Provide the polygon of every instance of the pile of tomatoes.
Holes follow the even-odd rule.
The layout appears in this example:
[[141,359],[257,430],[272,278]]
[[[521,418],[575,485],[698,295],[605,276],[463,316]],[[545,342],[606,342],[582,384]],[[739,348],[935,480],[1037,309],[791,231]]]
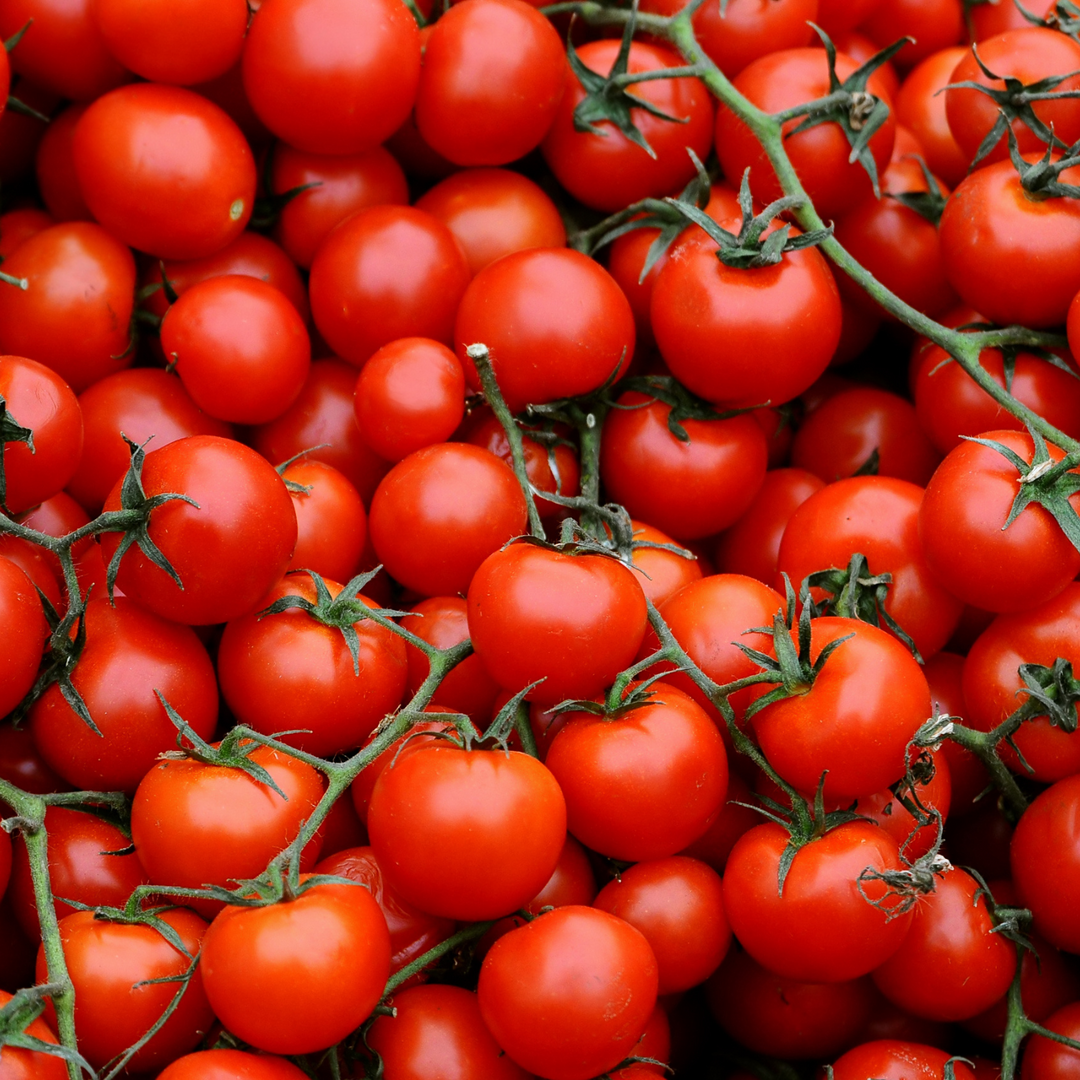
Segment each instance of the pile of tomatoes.
[[1080,732],[1080,440],[1080,8],[1066,0],[724,0],[536,5],[515,0],[0,0],[0,447],[0,1077],[51,1078],[497,1080],[677,1077],[866,1080],[1063,1080],[1080,1070]]

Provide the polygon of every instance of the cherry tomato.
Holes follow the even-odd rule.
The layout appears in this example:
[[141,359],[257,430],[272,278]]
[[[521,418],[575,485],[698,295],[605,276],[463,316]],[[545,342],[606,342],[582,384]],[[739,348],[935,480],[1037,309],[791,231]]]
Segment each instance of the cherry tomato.
[[55,219],[50,213],[30,207],[25,207],[0,214],[0,258],[6,258],[25,240],[57,223]]
[[[1021,1080],[1069,1080],[1070,1074],[1075,1074],[1079,1058],[1077,1051],[1041,1035],[1035,1034],[1025,1046],[1020,1075]],[[1080,1034],[1080,1002],[1075,1001],[1063,1006],[1042,1022],[1045,1028],[1075,1040]]]
[[952,1061],[954,1080],[976,1080],[976,1075],[961,1058],[950,1057],[947,1051],[931,1046],[899,1040],[877,1040],[859,1045],[840,1057],[833,1066],[835,1080],[861,1080],[865,1076],[879,1077],[883,1080],[938,1080],[945,1075],[946,1062]]
[[860,24],[860,29],[882,49],[908,34],[916,40],[907,44],[894,58],[897,65],[906,68],[947,47],[959,43],[965,35],[963,0],[881,0],[872,14]]
[[[918,140],[927,163],[933,174],[939,176],[948,184],[954,186],[966,176],[969,159],[959,146],[948,124],[946,113],[946,95],[940,92],[951,82],[952,72],[967,50],[961,46],[953,46],[935,52],[922,61],[907,75],[896,98],[897,122],[910,130]],[[989,5],[981,5],[983,11],[1003,9],[1006,5]]]
[[158,1080],[241,1080],[301,1080],[306,1075],[296,1066],[281,1058],[263,1054],[254,1054],[232,1049],[212,1049],[185,1055],[175,1060],[160,1073]]
[[[641,546],[633,550],[633,565],[639,573],[638,579],[646,598],[658,608],[685,586],[703,578],[702,560],[696,557],[688,558],[676,552],[650,546]],[[633,525],[635,542],[644,545],[666,545],[679,546],[671,537],[650,525],[634,520]]]
[[13,709],[30,690],[37,676],[41,652],[49,631],[40,602],[30,580],[20,567],[8,559],[0,556],[0,693],[0,715],[5,715]]

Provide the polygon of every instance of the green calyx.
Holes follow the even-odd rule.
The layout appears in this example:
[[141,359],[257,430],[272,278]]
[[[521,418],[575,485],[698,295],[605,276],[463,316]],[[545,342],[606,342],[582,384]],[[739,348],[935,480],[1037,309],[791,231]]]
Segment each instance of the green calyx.
[[[670,410],[667,420],[668,429],[680,442],[689,443],[691,439],[682,422],[686,420],[709,421],[724,420],[752,411],[756,407],[718,411],[708,402],[696,396],[671,376],[648,375],[632,377],[622,380],[619,385],[620,394],[632,391],[641,393],[668,406]],[[628,405],[613,401],[611,407],[622,410],[635,410],[646,406],[648,402]]]
[[43,1014],[47,998],[62,991],[63,987],[56,983],[46,983],[17,991],[11,999],[0,1011],[0,1048],[7,1047],[50,1055],[74,1064],[89,1075],[96,1075],[87,1060],[73,1048],[40,1039],[27,1033],[27,1028]]
[[941,186],[931,172],[921,155],[913,155],[920,167],[927,185],[927,190],[887,194],[891,198],[917,213],[936,227],[939,223],[947,201]]
[[1080,7],[1072,0],[1058,0],[1041,19],[1027,10],[1019,0],[1014,0],[1015,5],[1026,20],[1031,24],[1056,30],[1076,40],[1080,40]]
[[1020,152],[1015,134],[1010,125],[1006,132],[1009,140],[1010,158],[1019,175],[1022,188],[1030,198],[1037,200],[1059,197],[1080,198],[1080,186],[1060,182],[1059,178],[1062,172],[1080,163],[1080,140],[1066,148],[1058,161],[1053,160],[1053,147],[1048,146],[1043,156],[1039,161],[1032,163],[1025,161]]

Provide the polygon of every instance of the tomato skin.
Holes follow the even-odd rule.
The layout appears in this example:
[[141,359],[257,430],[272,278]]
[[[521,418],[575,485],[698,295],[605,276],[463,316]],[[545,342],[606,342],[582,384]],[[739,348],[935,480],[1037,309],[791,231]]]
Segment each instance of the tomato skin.
[[[367,620],[358,620],[353,627],[358,637],[359,673],[354,673],[353,660],[342,632],[324,625],[300,609],[291,609],[271,615],[248,614],[227,624],[218,650],[218,671],[222,692],[237,720],[266,735],[297,728],[309,731],[279,736],[283,742],[319,756],[330,756],[359,746],[383,718],[401,703],[407,672],[404,642],[390,631]],[[315,604],[318,595],[309,574],[299,573],[282,578],[259,603],[266,607],[286,596],[300,596]],[[341,592],[342,585],[328,579],[325,585],[333,598]]]
[[204,940],[200,965],[206,993],[218,1017],[229,1030],[258,1049],[284,1054],[304,1054],[332,1046],[365,1020],[381,997],[389,972],[390,938],[382,912],[368,890],[359,885],[322,885],[309,889],[294,899],[256,908],[227,906],[212,922]]
[[562,248],[566,242],[566,229],[555,205],[544,191],[528,178],[508,169],[476,168],[457,172],[438,183],[416,201],[416,207],[431,214],[448,227],[464,249],[473,276],[496,259],[517,251],[535,248]]
[[[774,51],[805,46],[812,43],[815,35],[807,23],[818,22],[819,0],[731,0],[722,16],[718,4],[706,3],[694,14],[693,23],[697,38],[702,48],[729,78],[733,78],[751,62]],[[641,10],[652,10],[647,3]]]
[[[640,571],[639,583],[645,596],[658,608],[683,587],[701,579],[704,575],[701,559],[687,558],[676,553],[649,547],[635,548],[633,555],[633,566]],[[668,544],[679,546],[674,539],[658,529],[637,520],[632,522],[635,542],[654,544]]]
[[961,0],[883,0],[871,15],[860,24],[860,29],[881,49],[908,33],[917,40],[908,44],[895,56],[893,63],[906,69],[942,49],[959,43],[965,38],[964,11]]
[[31,733],[26,726],[16,728],[11,724],[2,724],[0,728],[0,776],[25,792],[44,794],[65,790],[68,786],[44,762],[33,743]]
[[[5,1080],[66,1080],[68,1074],[66,1065],[62,1058],[43,1052],[23,1049],[6,1045],[1,1052]],[[39,1017],[31,1022],[25,1030],[25,1034],[54,1045],[59,1041],[45,1020]],[[6,990],[0,990],[0,1008],[6,1006],[14,996]]]
[[335,468],[321,461],[301,459],[284,469],[281,475],[284,480],[311,489],[307,492],[290,490],[298,527],[298,539],[288,570],[311,569],[324,577],[343,582],[349,581],[358,571],[362,560],[367,532],[366,513],[359,494],[347,478]]
[[917,1043],[888,1039],[864,1043],[850,1050],[834,1063],[834,1080],[860,1080],[867,1076],[879,1077],[883,1080],[939,1080],[944,1074],[945,1063],[952,1060],[955,1080],[976,1080],[976,1075],[962,1059],[952,1059],[947,1051]]
[[527,404],[539,404],[592,392],[619,370],[625,370],[634,354],[635,335],[632,311],[619,286],[601,266],[579,252],[563,248],[525,250],[504,257],[478,273],[462,296],[454,331],[455,347],[470,386],[476,391],[481,386],[473,363],[465,353],[471,344],[484,343],[490,350],[493,369],[506,403],[512,412],[522,411]]
[[[808,388],[825,370],[840,340],[841,308],[837,286],[823,256],[814,247],[787,253],[777,265],[744,269],[727,267],[716,258],[716,243],[697,227],[670,254],[654,285],[650,309],[652,328],[661,353],[674,375],[692,391],[710,402],[737,405],[786,403]],[[722,225],[737,232],[739,225],[730,219]]]
[[[1077,1073],[1077,1051],[1036,1033],[1025,1046],[1020,1075],[1021,1080],[1068,1080]],[[1059,1009],[1041,1023],[1050,1030],[1076,1040],[1080,1032],[1080,1002],[1073,1001]]]
[[394,133],[409,114],[414,102],[420,71],[421,53],[419,32],[409,10],[390,0],[275,0],[257,13],[249,30],[242,60],[244,89],[257,115],[275,135],[291,146],[314,154],[351,155],[374,148]]
[[[59,920],[77,910],[65,901],[69,899],[94,908],[100,906],[123,907],[133,890],[149,881],[135,853],[117,854],[130,846],[130,840],[120,829],[93,814],[53,805],[47,812],[49,874],[54,896],[54,906]],[[12,906],[19,922],[28,936],[40,940],[41,932],[32,883],[30,864],[25,845],[20,839],[16,844],[11,881]]]
[[[190,956],[184,956],[153,927],[96,920],[93,911],[77,911],[61,920],[59,929],[69,975],[76,992],[75,1027],[80,1051],[97,1070],[141,1037],[158,1019],[177,991],[173,982],[135,987],[136,983],[184,973],[202,945],[207,928],[205,921],[189,910],[176,908],[161,912],[159,917],[176,931]],[[195,1047],[215,1019],[204,988],[204,965],[197,966],[178,1007],[158,1033],[130,1059],[133,1069],[151,1072]],[[35,974],[38,984],[49,981],[43,946],[39,948]],[[46,1011],[52,1016],[51,1002]]]
[[[915,905],[909,932],[897,951],[873,973],[874,982],[887,998],[914,1015],[936,1020],[954,1021],[968,1019],[989,1007],[1008,990],[1017,964],[1015,945],[992,931],[994,925],[983,897],[977,895],[979,884],[963,870],[954,868],[936,882],[935,890]],[[924,974],[932,969],[936,976],[928,983]]]
[[[518,752],[464,750],[438,742],[401,756],[380,773],[372,792],[367,821],[372,846],[389,883],[408,901],[432,914],[470,921],[504,916],[527,903],[547,883],[563,849],[566,832],[565,800],[552,774],[535,759]],[[525,819],[531,822],[528,834],[522,834],[514,823]]]
[[30,580],[20,567],[8,559],[0,556],[0,675],[0,715],[6,715],[19,703],[32,686],[36,678],[42,649],[49,632],[39,600]]
[[[690,147],[704,161],[712,145],[714,115],[710,96],[704,85],[696,78],[658,79],[633,83],[627,90],[679,122],[631,109],[631,119],[655,152],[653,157],[608,121],[598,121],[596,132],[576,130],[573,113],[587,93],[568,64],[565,68],[565,92],[540,151],[563,187],[588,206],[612,213],[642,198],[675,193],[696,175],[686,148]],[[628,71],[636,75],[680,66],[680,57],[668,48],[636,41],[629,48]],[[605,39],[579,46],[578,57],[585,67],[601,75],[609,74],[621,46],[617,40]]]
[[255,164],[250,148],[236,124],[217,106],[188,89],[145,83],[121,88],[98,99],[81,118],[74,133],[74,159],[80,187],[95,218],[125,243],[160,258],[193,259],[219,251],[242,232],[252,212],[255,190]]
[[[925,58],[907,75],[896,98],[897,123],[911,130],[922,146],[925,159],[932,173],[940,177],[951,186],[958,184],[966,174],[969,160],[956,141],[948,124],[946,112],[946,94],[937,94],[951,81],[951,73],[968,50],[959,45],[940,50]],[[983,5],[983,11],[999,10],[1003,5]]]
[[705,990],[710,1010],[727,1033],[753,1051],[784,1059],[829,1058],[854,1043],[869,1019],[873,996],[869,978],[827,983],[809,983],[776,975],[760,965],[746,952],[733,947],[717,971],[706,984]]
[[[995,449],[967,441],[949,452],[927,487],[919,514],[919,530],[926,561],[932,573],[957,597],[974,606],[997,612],[1020,611],[1045,602],[1062,591],[1080,570],[1080,555],[1045,508],[1032,504],[1025,508],[1007,529],[1002,530],[1021,481],[1015,467]],[[982,433],[981,437],[1002,443],[1030,463],[1034,453],[1032,439],[1027,433],[1000,430]],[[1061,450],[1048,443],[1050,458],[1056,462],[1064,456]],[[1071,504],[1080,507],[1077,496],[1070,497]]]
[[1057,782],[1037,796],[1017,824],[1011,845],[1012,878],[1022,903],[1033,912],[1036,931],[1057,947],[1072,953],[1080,951],[1080,941],[1072,898],[1080,878],[1080,774],[1075,774]]
[[845,804],[883,789],[904,775],[906,745],[930,714],[929,689],[920,667],[905,646],[885,632],[865,623],[838,617],[823,617],[812,621],[811,658],[815,659],[827,643],[852,634],[829,658],[809,692],[772,703],[753,716],[754,731],[764,753],[778,774],[801,792],[814,793],[825,771],[824,800]]
[[788,575],[796,589],[808,574],[828,567],[845,568],[856,552],[865,555],[871,574],[891,573],[892,579],[884,608],[912,638],[925,659],[946,645],[961,617],[963,607],[935,574],[920,534],[920,514],[925,495],[916,484],[886,476],[861,476],[837,481],[811,496],[792,515],[780,544],[778,570]]
[[53,118],[41,139],[35,156],[34,169],[42,201],[57,222],[80,221],[94,221],[93,217],[83,197],[76,174],[73,153],[74,129],[91,102],[70,104]]
[[[454,920],[428,914],[403,899],[386,880],[381,866],[371,846],[361,846],[337,852],[316,865],[313,873],[343,876],[355,881],[367,889],[378,905],[387,923],[391,948],[390,975],[396,973],[452,934],[455,928]],[[413,985],[415,979],[426,977],[421,974],[404,985]]]
[[682,442],[667,427],[671,407],[638,391],[622,394],[605,421],[601,454],[601,477],[612,499],[623,504],[633,517],[641,519],[674,536],[684,539],[697,539],[711,535],[731,525],[749,507],[762,484],[768,463],[765,434],[753,416],[742,415],[723,420],[686,420],[681,423],[690,441]]
[[448,344],[452,341],[455,313],[471,276],[462,250],[446,226],[421,210],[405,206],[376,206],[359,211],[334,228],[320,245],[311,265],[310,292],[313,316],[320,333],[339,355],[360,368],[381,346],[404,337],[427,337]]
[[188,1054],[176,1059],[159,1074],[158,1080],[299,1080],[306,1075],[296,1066],[281,1058],[260,1054],[253,1054],[231,1049],[212,1049]]
[[380,559],[395,579],[425,596],[465,593],[480,564],[502,545],[525,531],[527,517],[524,497],[511,469],[489,452],[467,444],[438,444],[415,452],[396,465],[380,484],[370,505],[369,524],[371,540]]
[[439,985],[412,987],[393,996],[394,1017],[380,1016],[370,1028],[367,1045],[380,1055],[388,1075],[398,1080],[429,1080],[438,1076],[483,1077],[487,1080],[528,1080],[528,1074],[500,1049],[482,1020],[477,996],[468,990],[452,986]]
[[414,114],[419,134],[435,151],[456,164],[468,166],[498,166],[517,160],[539,145],[550,128],[563,95],[566,65],[565,52],[557,30],[535,7],[520,0],[466,0],[447,11],[427,37]]
[[4,272],[28,280],[28,290],[7,287],[0,291],[0,349],[11,354],[30,357],[59,374],[77,395],[101,377],[130,366],[134,355],[127,354],[135,278],[135,266],[131,251],[106,230],[89,222],[73,222],[54,226],[31,237],[4,261]]
[[662,859],[675,854],[703,834],[722,807],[727,788],[728,768],[726,751],[716,726],[693,700],[670,685],[662,682],[653,685],[657,698],[642,707],[611,720],[584,713],[572,714],[553,740],[545,760],[566,797],[569,830],[586,846],[618,860]]
[[[133,546],[122,559],[118,580],[125,593],[163,617],[195,625],[223,622],[250,611],[270,586],[284,574],[296,542],[297,525],[287,488],[271,466],[255,452],[233,441],[211,436],[193,436],[149,453],[144,462],[143,483],[147,496],[165,492],[184,493],[198,504],[198,508],[180,500],[169,501],[151,512],[150,536],[172,564],[184,585],[182,592],[171,578]],[[117,534],[106,534],[101,545],[107,563],[120,543]],[[121,482],[117,482],[105,503],[105,510],[119,509]]]
[[[737,841],[729,857],[724,878],[724,906],[733,932],[752,958],[783,977],[810,982],[845,982],[870,972],[895,953],[908,931],[911,914],[885,918],[890,905],[886,902],[884,911],[872,906],[860,893],[857,880],[864,869],[893,870],[902,868],[895,843],[878,825],[856,821],[843,824],[801,848],[794,858],[781,895],[778,889],[778,862],[789,837],[785,829],[771,822],[754,827]],[[863,888],[872,899],[883,899],[886,887],[880,882],[866,881]]]
[[[504,936],[494,945],[482,964],[478,992],[481,1014],[497,1042],[518,1064],[551,1080],[586,1080],[612,1068],[625,1057],[643,1033],[656,1002],[657,966],[651,949],[641,933],[616,916],[590,908],[567,906],[548,913]],[[538,1026],[534,1017],[545,1016],[548,1022]]]
[[669,858],[637,863],[603,888],[594,902],[594,906],[624,919],[643,933],[657,958],[660,994],[676,993],[701,983],[720,965],[730,945],[731,934],[723,909],[723,892],[720,877],[704,863],[680,855]]
[[58,223],[51,213],[31,207],[22,207],[0,214],[0,258],[6,258],[23,242],[39,232]]
[[570,555],[525,544],[514,544],[493,553],[479,566],[468,589],[468,621],[474,648],[488,672],[503,687],[516,693],[539,679],[545,680],[530,693],[530,700],[550,705],[568,698],[589,698],[603,691],[633,659],[644,635],[648,608],[633,572],[613,558],[601,555]]
[[[254,762],[263,766],[289,799],[283,800],[275,791],[238,769],[207,765],[190,758],[157,762],[142,779],[132,802],[131,832],[139,857],[152,883],[198,888],[208,883],[228,887],[235,881],[260,875],[271,858],[292,842],[324,792],[321,776],[311,766],[262,746],[249,755]],[[302,869],[308,869],[316,860],[321,839],[317,836],[304,850]],[[196,900],[191,905],[210,917],[223,907],[218,901]]]

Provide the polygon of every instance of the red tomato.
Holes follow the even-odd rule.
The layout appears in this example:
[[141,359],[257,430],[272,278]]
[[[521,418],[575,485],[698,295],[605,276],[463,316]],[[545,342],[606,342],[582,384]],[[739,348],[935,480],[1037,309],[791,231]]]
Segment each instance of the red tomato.
[[657,959],[660,994],[676,993],[701,983],[720,965],[730,945],[731,932],[724,914],[722,882],[718,874],[702,862],[681,856],[637,863],[603,888],[594,902],[594,906],[621,918],[637,928],[646,937]]
[[[255,452],[234,441],[211,436],[193,436],[146,454],[142,480],[148,497],[165,491],[185,494],[198,505],[174,499],[154,509],[148,533],[172,565],[184,586],[181,591],[172,578],[133,546],[123,557],[118,578],[125,593],[164,617],[197,625],[222,622],[249,612],[286,569],[296,541],[297,525],[288,491],[274,469]],[[109,533],[101,540],[105,561],[111,560],[119,544],[119,534]],[[120,508],[121,483],[117,483],[104,503],[106,511]]]
[[[965,717],[969,715],[964,695],[962,682],[965,659],[954,652],[941,651],[924,663],[924,671],[930,688],[933,713]],[[949,808],[954,817],[972,811],[977,796],[986,789],[990,781],[988,773],[977,757],[951,740],[945,739],[941,748],[948,763],[952,793]]]
[[895,57],[896,66],[908,68],[942,49],[959,43],[965,36],[963,0],[881,0],[872,14],[860,24],[860,29],[882,49],[908,34],[916,40],[904,47]]
[[487,557],[525,530],[527,517],[524,497],[511,469],[489,452],[463,443],[433,445],[412,454],[396,465],[379,485],[370,507],[369,524],[372,543],[390,575],[409,588],[426,596],[464,594],[477,570]]
[[307,889],[297,897],[257,908],[227,906],[213,921],[204,940],[200,964],[206,994],[218,1018],[233,1033],[256,1048],[282,1054],[304,1054],[328,1048],[346,1036],[369,1016],[382,995],[389,972],[390,944],[385,918],[368,890],[359,885],[322,885]]
[[865,1076],[879,1077],[883,1080],[938,1080],[945,1075],[945,1064],[951,1060],[955,1080],[976,1080],[976,1075],[962,1059],[953,1058],[947,1051],[935,1047],[898,1040],[878,1040],[859,1045],[840,1057],[833,1066],[835,1080],[861,1080]]
[[689,439],[682,441],[669,429],[670,405],[634,391],[621,395],[605,421],[601,454],[601,476],[611,498],[623,504],[632,515],[684,540],[710,536],[734,523],[749,507],[762,484],[768,463],[765,434],[752,416],[742,415],[723,420],[685,420],[680,423]]
[[296,1066],[281,1058],[263,1054],[253,1054],[231,1049],[212,1049],[189,1054],[178,1058],[159,1074],[158,1080],[302,1080],[306,1075]]
[[136,84],[116,90],[95,101],[79,121],[74,137],[74,159],[80,187],[95,218],[125,243],[160,258],[189,259],[207,256],[224,247],[242,231],[252,212],[255,189],[255,166],[250,148],[236,124],[219,107],[189,90],[157,84]]
[[[935,52],[919,63],[904,80],[896,100],[897,122],[910,130],[918,140],[929,168],[951,186],[958,184],[966,175],[969,159],[957,143],[948,124],[946,113],[946,94],[940,93],[951,80],[952,72],[967,50],[962,46],[953,46]],[[1004,9],[1006,4],[991,5],[981,5],[983,11]]]
[[[372,846],[389,883],[407,900],[428,913],[468,921],[497,918],[525,905],[550,878],[566,839],[566,812],[564,798],[552,774],[537,760],[519,752],[464,750],[439,741],[403,755],[381,772],[372,792],[367,821]],[[527,833],[516,827],[522,819],[531,822]]]
[[473,645],[485,668],[500,685],[516,693],[538,680],[544,681],[530,693],[530,699],[550,705],[568,698],[591,698],[611,684],[618,673],[631,664],[644,635],[648,609],[634,573],[616,559],[601,555],[571,555],[522,543],[507,546],[489,556],[476,572],[468,589],[468,622]]
[[[182,907],[163,911],[158,917],[175,930],[189,955],[184,955],[153,927],[96,920],[93,911],[77,911],[61,920],[59,931],[69,976],[76,992],[75,1026],[79,1050],[97,1070],[140,1038],[159,1018],[177,992],[175,981],[153,982],[184,973],[198,953],[207,927],[203,919]],[[215,1019],[203,983],[204,963],[195,968],[180,1004],[156,1035],[131,1058],[132,1069],[151,1072],[196,1047]],[[38,983],[50,981],[43,945],[38,952],[35,977]],[[51,1002],[46,1012],[52,1016]]]
[[1024,13],[1029,13],[1043,20],[1055,6],[1055,0],[1024,0],[1022,12],[1015,4],[1011,7],[1006,4],[978,4],[967,12],[973,39],[978,43],[1009,30],[1032,26]]
[[378,206],[359,211],[331,231],[319,248],[311,265],[310,292],[313,316],[320,333],[337,353],[360,368],[381,346],[404,337],[429,337],[447,344],[452,342],[455,313],[471,276],[462,249],[446,226],[431,216],[410,206]]
[[42,137],[35,157],[35,170],[42,201],[58,222],[94,220],[80,189],[74,161],[74,131],[79,121],[89,106],[88,102],[81,104],[72,104],[55,116]]
[[0,215],[0,258],[6,258],[25,240],[57,223],[54,217],[48,212],[30,207],[25,207],[7,211]]
[[30,731],[26,726],[16,727],[11,724],[2,724],[0,728],[0,776],[25,792],[43,794],[66,790],[68,785],[45,764],[34,745]]
[[[623,920],[592,908],[569,906],[547,913],[503,937],[492,947],[481,968],[478,995],[482,1017],[498,1043],[515,1062],[552,1080],[586,1080],[610,1069],[624,1059],[643,1034],[656,1002],[658,965],[645,937]],[[548,1018],[544,1025],[534,1022],[537,1015]]]
[[563,95],[566,65],[564,48],[557,31],[535,7],[520,0],[466,0],[445,11],[426,40],[414,115],[419,134],[436,152],[458,165],[495,166],[513,162],[538,146],[552,124]]
[[134,358],[129,348],[129,324],[133,307],[135,267],[131,252],[102,227],[84,221],[53,226],[31,237],[3,262],[4,272],[29,283],[26,291],[6,285],[0,291],[0,347],[4,352],[29,357],[57,372],[77,394],[104,376],[129,366]]
[[[67,1066],[61,1057],[44,1052],[24,1049],[8,1045],[2,1051],[5,1074],[10,1076],[10,1080],[65,1080],[68,1076]],[[58,1043],[56,1036],[45,1020],[39,1017],[31,1022],[25,1029],[26,1035],[54,1045]],[[6,1006],[14,996],[7,991],[0,989],[0,1008]]]
[[[741,837],[730,854],[724,878],[724,907],[734,934],[754,960],[783,977],[811,982],[844,982],[873,971],[897,951],[908,932],[912,914],[899,914],[897,900],[888,898],[883,881],[865,880],[862,894],[857,880],[866,868],[884,872],[902,868],[895,842],[875,824],[855,820],[837,827],[798,849],[780,894],[777,870],[789,837],[783,826],[770,822],[755,827]],[[874,907],[866,897],[881,903]]]
[[535,248],[560,248],[566,244],[566,229],[559,212],[549,196],[535,183],[519,173],[506,169],[470,169],[460,171],[435,185],[416,201],[416,207],[430,214],[447,226],[464,249],[473,276],[496,259],[517,251]]
[[[702,560],[695,557],[687,558],[677,553],[654,547],[643,546],[633,549],[633,565],[639,572],[638,580],[646,597],[658,608],[685,586],[703,578]],[[634,541],[644,545],[657,544],[680,546],[671,537],[650,525],[633,521]]]
[[[888,999],[916,1016],[945,1021],[965,1020],[983,1011],[1004,994],[1012,981],[1017,961],[1015,945],[993,931],[994,924],[975,879],[961,869],[953,869],[937,880],[934,891],[924,896],[914,908],[910,929],[899,948],[872,974],[876,985]],[[923,977],[928,969],[935,973],[932,981]]]
[[[817,39],[808,23],[819,22],[819,0],[730,0],[722,14],[718,3],[705,3],[696,12],[693,21],[697,39],[702,48],[729,78],[733,78],[750,63],[771,52],[809,45]],[[653,4],[643,4],[641,10],[653,10]]]
[[478,273],[462,297],[454,332],[455,346],[470,386],[475,390],[481,386],[472,361],[465,353],[470,345],[482,343],[490,350],[493,368],[505,401],[512,412],[522,411],[527,404],[539,404],[592,392],[629,364],[634,352],[635,333],[631,307],[617,284],[600,265],[576,251],[565,249],[533,249],[507,255]]
[[820,0],[818,22],[831,35],[853,29],[875,12],[883,0]]
[[250,27],[242,59],[244,88],[257,115],[271,131],[289,145],[311,153],[341,155],[360,153],[378,146],[400,126],[412,109],[420,73],[421,53],[419,33],[411,13],[397,0],[278,0],[257,13]]
[[13,709],[31,689],[37,676],[42,649],[49,632],[38,597],[30,580],[20,567],[8,559],[0,556],[0,680],[0,714],[5,715]]
[[704,834],[685,848],[680,854],[703,861],[721,875],[724,871],[727,860],[735,843],[741,835],[761,822],[761,816],[754,807],[754,793],[739,773],[741,758],[731,762],[726,800],[718,815]]
[[[1080,1056],[1077,1051],[1041,1035],[1035,1034],[1025,1046],[1020,1076],[1022,1080],[1066,1080],[1075,1075]],[[1074,1001],[1064,1006],[1042,1021],[1043,1025],[1050,1030],[1075,1040],[1080,1034],[1080,1002]]]

